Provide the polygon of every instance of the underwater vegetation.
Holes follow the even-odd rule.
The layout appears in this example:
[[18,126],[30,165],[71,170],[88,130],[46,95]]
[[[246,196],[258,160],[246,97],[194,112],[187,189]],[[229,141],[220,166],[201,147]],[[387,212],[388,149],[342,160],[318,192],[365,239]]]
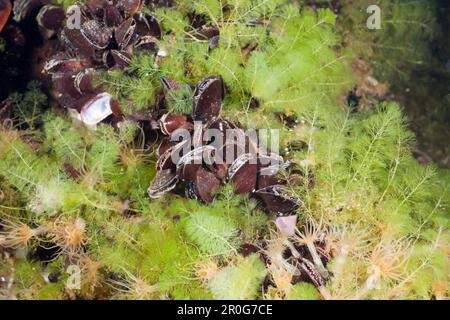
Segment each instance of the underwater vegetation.
[[[385,18],[382,30],[365,30],[365,1],[359,2],[360,11],[352,1],[225,0],[173,1],[82,1],[60,0],[45,5],[39,1],[13,1],[17,12],[25,2],[37,5],[38,28],[43,40],[34,67],[40,70],[22,91],[10,92],[0,106],[0,299],[281,299],[292,300],[341,299],[449,299],[449,238],[450,172],[432,163],[424,164],[413,158],[418,144],[401,103],[410,101],[395,93],[416,81],[418,68],[425,72],[440,62],[430,60],[428,41],[438,30],[437,5],[424,0],[411,7],[400,1],[378,1]],[[240,129],[279,129],[279,149],[272,153],[283,165],[264,182],[253,166],[235,159],[231,167],[213,169],[203,163],[188,171],[187,164],[167,166],[168,137],[178,128],[190,128],[191,122],[200,119],[205,127],[213,123]],[[82,28],[69,30],[62,20],[50,25],[74,3],[83,11]],[[5,28],[19,28],[21,23],[9,21]],[[244,183],[237,172],[250,178]],[[5,50],[19,44],[6,43]],[[432,98],[442,103],[443,95]]]

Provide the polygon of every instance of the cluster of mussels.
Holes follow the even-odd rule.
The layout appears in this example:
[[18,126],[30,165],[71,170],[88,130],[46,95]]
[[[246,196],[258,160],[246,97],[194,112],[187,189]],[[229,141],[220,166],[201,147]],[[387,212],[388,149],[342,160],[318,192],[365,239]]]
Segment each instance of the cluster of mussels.
[[[34,12],[41,35],[47,48],[42,70],[49,80],[51,94],[59,104],[85,125],[93,127],[108,118],[118,122],[124,119],[119,104],[95,79],[96,72],[100,69],[108,70],[114,68],[126,70],[130,66],[133,52],[138,49],[159,58],[158,43],[161,38],[161,28],[155,17],[148,13],[144,14],[141,9],[146,3],[140,0],[87,0],[84,5],[72,6],[67,15],[62,7],[44,0],[14,1],[13,15],[18,19],[28,18]],[[276,177],[279,169],[288,166],[278,154],[262,154],[248,149],[257,149],[256,142],[246,137],[242,129],[219,116],[225,92],[224,84],[221,76],[208,76],[202,80],[193,93],[193,110],[191,116],[167,112],[164,108],[145,113],[145,121],[150,120],[152,129],[160,130],[164,136],[158,150],[157,173],[148,190],[149,197],[156,198],[175,188],[180,181],[184,183],[187,196],[208,203],[213,201],[215,192],[222,183],[232,183],[237,194],[253,193],[262,199],[269,211],[284,214],[291,212],[299,206],[299,199],[288,190],[288,180]],[[158,97],[157,106],[162,105],[188,87],[162,76],[161,81],[163,89]],[[218,43],[219,32],[218,28],[201,26],[196,37],[210,40],[210,51]],[[213,146],[214,137],[204,139],[205,133],[212,129],[218,130],[223,136],[223,146]],[[179,129],[185,129],[193,137],[188,140],[178,141],[173,137]],[[233,142],[227,139],[227,130],[233,130],[238,136]],[[206,161],[219,154],[224,158],[222,162]],[[143,120],[141,113],[137,112],[127,119]],[[200,130],[194,130],[194,122],[202,123]],[[173,162],[174,154],[179,154],[178,160]],[[233,150],[231,160],[229,154],[229,149]]]
[[[224,82],[220,76],[207,76],[199,83],[194,92],[193,99],[192,114],[188,116],[169,112],[163,114],[159,121],[159,127],[164,136],[157,150],[158,160],[156,164],[157,173],[148,190],[149,197],[157,198],[169,191],[174,189],[180,181],[185,183],[185,192],[188,198],[199,199],[205,203],[211,203],[214,198],[214,193],[222,183],[231,183],[236,194],[254,194],[261,198],[269,211],[281,214],[288,214],[296,209],[299,204],[299,200],[288,188],[289,179],[283,179],[278,176],[279,171],[290,166],[290,162],[285,162],[280,155],[270,152],[259,152],[264,149],[257,145],[256,137],[247,134],[237,125],[220,117],[220,113],[225,92]],[[182,85],[163,76],[162,80],[165,96],[170,96],[171,91],[181,90]],[[185,135],[180,134],[179,129],[184,129]]]
[[[280,155],[273,153],[259,153],[257,140],[248,138],[239,126],[219,117],[226,88],[220,76],[208,76],[202,80],[193,93],[191,116],[169,112],[163,108],[147,114],[145,120],[151,120],[152,129],[160,130],[164,136],[158,148],[157,173],[148,190],[149,197],[156,198],[175,188],[180,181],[184,182],[186,197],[199,199],[205,203],[212,203],[215,192],[222,183],[232,183],[237,194],[255,194],[264,202],[268,211],[286,215],[298,208],[300,200],[288,189],[289,180],[278,177],[279,170],[289,166]],[[140,12],[146,2],[139,0],[87,0],[85,5],[73,6],[67,17],[62,6],[56,5],[44,0],[16,0],[14,4],[13,12],[16,20],[25,19],[34,13],[42,38],[49,49],[41,71],[50,78],[51,93],[57,102],[85,125],[93,127],[110,116],[119,122],[123,119],[119,105],[105,89],[94,81],[96,70],[103,69],[119,68],[126,70],[130,65],[134,49],[140,49],[158,57],[158,43],[161,38],[161,28],[155,16]],[[188,87],[163,76],[160,80],[163,88],[156,105],[160,106]],[[197,37],[210,40],[210,50],[214,49],[220,33],[217,28],[200,26]],[[211,128],[222,134],[222,145],[212,144],[217,137],[204,137]],[[192,139],[180,141],[175,136],[180,129],[185,129]],[[137,111],[130,119],[143,120]],[[70,20],[72,14],[80,13],[78,19]],[[227,132],[232,130],[234,138],[231,142]],[[219,154],[223,161],[211,161],[211,157],[217,159]],[[194,122],[201,124],[199,130],[195,130]],[[179,160],[174,161],[176,153]]]
[[[156,54],[158,41],[161,37],[161,28],[154,16],[140,11],[144,2],[140,0],[88,0],[85,5],[72,6],[66,17],[63,7],[52,4],[43,5],[40,9],[36,19],[47,48],[45,63],[42,69],[43,74],[50,77],[51,94],[60,105],[69,110],[71,114],[88,126],[94,126],[110,116],[120,119],[122,115],[119,105],[103,87],[95,81],[96,72],[100,69],[109,69],[113,68],[126,69],[130,66],[133,53],[136,49],[144,50],[151,54]],[[40,0],[31,0],[24,3],[40,2]]]

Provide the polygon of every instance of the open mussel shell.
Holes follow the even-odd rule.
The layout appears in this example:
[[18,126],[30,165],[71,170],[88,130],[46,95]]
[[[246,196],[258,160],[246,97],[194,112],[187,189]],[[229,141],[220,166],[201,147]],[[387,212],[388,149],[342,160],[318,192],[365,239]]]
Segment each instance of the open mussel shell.
[[221,76],[208,76],[201,81],[194,92],[193,107],[193,116],[195,120],[205,121],[209,121],[219,116],[221,109],[222,101],[224,97],[225,92],[223,80]]
[[137,25],[137,33],[140,37],[149,36],[153,37],[157,40],[161,40],[161,28],[158,21],[157,20],[153,15],[149,14],[144,14],[141,12],[137,12],[134,16],[135,21],[136,19]]
[[114,67],[116,62],[115,61],[113,56],[111,52],[111,50],[104,50],[102,54],[102,62],[105,67],[109,69]]
[[12,10],[12,8],[10,0],[0,0],[0,32],[2,31],[8,20]]
[[116,29],[115,34],[115,39],[118,45],[121,50],[125,50],[127,47],[133,43],[136,36],[136,20],[133,18],[129,18],[121,23]]
[[257,162],[255,156],[249,153],[247,153],[238,157],[231,165],[228,169],[228,173],[227,182],[234,184],[234,189],[237,194],[241,194],[250,193],[254,191],[256,187],[257,179]]
[[45,5],[40,9],[39,13],[36,18],[37,21],[42,33],[43,33],[44,37],[49,38],[54,35],[56,31],[60,29],[63,25],[65,17],[65,13],[63,7],[55,5]]
[[177,144],[179,142],[173,141],[171,141],[169,137],[164,137],[161,141],[156,151],[156,155],[158,158],[162,156],[169,148]]
[[104,92],[96,95],[86,103],[83,106],[80,112],[80,120],[85,124],[89,126],[94,126],[113,114],[113,107],[112,96],[108,93]]
[[194,182],[194,189],[195,193],[204,203],[208,204],[213,202],[214,198],[213,193],[219,188],[220,184],[220,180],[211,172],[201,167],[196,170]]
[[175,188],[178,181],[177,175],[169,169],[165,170],[158,170],[149,187],[147,191],[148,195],[152,198],[158,198]]
[[265,204],[268,210],[272,212],[284,214],[290,213],[299,207],[300,201],[286,186],[280,185],[274,185],[261,189],[260,189],[255,192],[262,200]]
[[298,215],[292,215],[288,216],[281,216],[276,218],[275,221],[276,226],[279,232],[284,236],[289,237],[294,236],[297,229],[296,224],[297,226],[297,223]]

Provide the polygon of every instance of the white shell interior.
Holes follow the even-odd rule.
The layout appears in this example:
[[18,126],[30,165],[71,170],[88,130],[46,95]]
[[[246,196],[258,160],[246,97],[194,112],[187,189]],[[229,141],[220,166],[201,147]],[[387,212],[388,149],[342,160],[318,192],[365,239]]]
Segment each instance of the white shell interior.
[[92,126],[97,124],[106,118],[113,113],[111,109],[111,100],[112,96],[108,93],[101,93],[88,102],[82,109],[80,115],[81,121],[88,126]]

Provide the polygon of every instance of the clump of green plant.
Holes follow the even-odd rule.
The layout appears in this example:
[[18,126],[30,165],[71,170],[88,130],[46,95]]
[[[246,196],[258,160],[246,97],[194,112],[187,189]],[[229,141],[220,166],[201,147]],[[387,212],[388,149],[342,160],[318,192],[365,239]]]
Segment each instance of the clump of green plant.
[[[430,42],[437,37],[439,32],[436,26],[436,13],[438,5],[433,2],[421,0],[411,2],[382,0],[375,3],[368,1],[360,1],[356,4],[344,5],[342,14],[339,18],[343,29],[347,30],[346,37],[356,54],[361,55],[374,66],[377,76],[386,81],[397,79],[409,80],[414,68],[428,68],[432,62]],[[375,4],[381,9],[380,29],[368,30],[366,22],[370,15],[367,11],[368,7]]]
[[26,92],[22,94],[18,93],[12,94],[10,98],[12,104],[13,116],[16,120],[19,126],[24,125],[33,128],[40,123],[44,107],[47,105],[47,96],[42,92],[40,83],[36,81],[31,81],[26,88]]
[[260,287],[265,276],[266,270],[263,263],[258,256],[255,254],[245,258],[239,257],[235,265],[229,265],[221,270],[210,279],[208,285],[215,299],[222,300],[246,300],[258,298],[257,297],[260,291]]

